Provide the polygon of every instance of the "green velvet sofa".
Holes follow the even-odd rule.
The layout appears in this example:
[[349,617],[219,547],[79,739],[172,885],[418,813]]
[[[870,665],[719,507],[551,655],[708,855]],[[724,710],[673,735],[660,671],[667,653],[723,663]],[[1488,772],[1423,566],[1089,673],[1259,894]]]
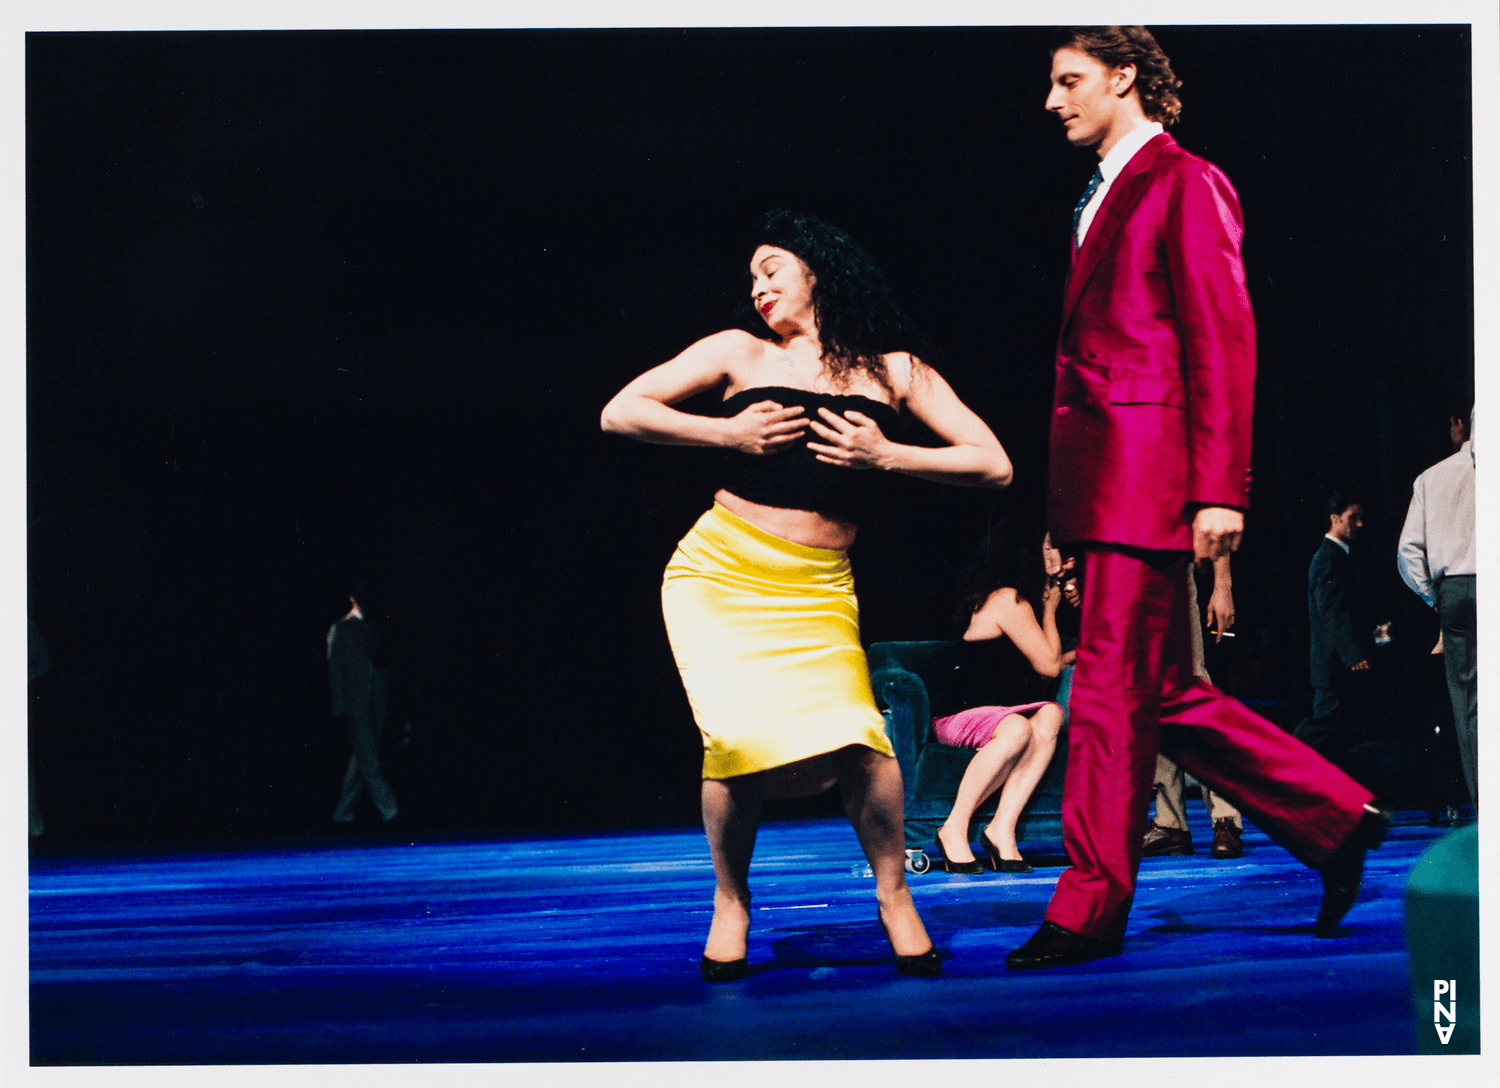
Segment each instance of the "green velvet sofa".
[[[957,641],[876,642],[868,648],[872,687],[886,719],[886,727],[902,772],[904,788],[905,839],[909,854],[930,845],[952,808],[963,775],[975,751],[939,743],[931,733],[931,706],[943,699],[958,663]],[[1061,797],[1066,765],[1067,727],[1065,723],[1052,762],[1018,823],[1017,836],[1019,841],[1061,842]],[[996,798],[991,798],[976,814],[969,836],[973,841],[994,814]],[[1056,681],[1057,691],[1048,695],[1065,705],[1071,674],[1070,668]],[[925,858],[919,860],[914,871],[925,869]]]

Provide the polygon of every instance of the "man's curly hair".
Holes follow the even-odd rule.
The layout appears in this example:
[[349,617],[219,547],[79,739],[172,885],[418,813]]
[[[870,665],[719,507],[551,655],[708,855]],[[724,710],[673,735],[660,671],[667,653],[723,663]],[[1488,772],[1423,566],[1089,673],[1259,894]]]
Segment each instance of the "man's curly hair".
[[1178,119],[1182,106],[1177,93],[1182,84],[1172,71],[1169,60],[1149,31],[1144,26],[1083,26],[1067,28],[1059,32],[1053,43],[1052,53],[1067,47],[1085,53],[1111,69],[1130,64],[1138,69],[1134,85],[1138,93],[1145,116],[1168,127]]

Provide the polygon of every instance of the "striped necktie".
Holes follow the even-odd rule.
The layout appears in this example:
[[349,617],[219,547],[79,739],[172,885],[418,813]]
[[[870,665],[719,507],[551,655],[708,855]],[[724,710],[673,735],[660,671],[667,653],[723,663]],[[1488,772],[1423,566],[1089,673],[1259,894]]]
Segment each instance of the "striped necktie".
[[1078,246],[1078,231],[1082,215],[1085,209],[1103,181],[1102,169],[1096,168],[1082,196],[1075,207],[1072,220],[1074,245]]

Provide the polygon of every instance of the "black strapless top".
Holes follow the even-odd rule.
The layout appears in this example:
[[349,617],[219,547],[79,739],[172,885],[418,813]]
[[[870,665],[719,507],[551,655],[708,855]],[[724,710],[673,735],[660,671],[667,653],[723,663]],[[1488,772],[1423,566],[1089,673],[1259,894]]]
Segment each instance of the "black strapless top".
[[[751,455],[733,450],[725,451],[722,468],[722,487],[740,498],[772,507],[809,510],[858,523],[873,501],[879,473],[875,471],[850,469],[821,462],[805,443],[819,440],[809,427],[802,439],[771,455]],[[887,438],[894,438],[902,428],[899,413],[891,405],[860,395],[835,395],[785,387],[756,387],[742,390],[721,402],[721,417],[734,417],[752,404],[770,399],[784,407],[804,406],[806,418],[819,419],[817,408],[825,407],[836,413],[854,409],[874,420]]]
[[1049,679],[1036,672],[1030,661],[1008,636],[999,638],[959,642],[959,665],[944,697],[940,697],[932,708],[933,717],[943,717],[978,706],[1015,706],[1046,700],[1048,696]]

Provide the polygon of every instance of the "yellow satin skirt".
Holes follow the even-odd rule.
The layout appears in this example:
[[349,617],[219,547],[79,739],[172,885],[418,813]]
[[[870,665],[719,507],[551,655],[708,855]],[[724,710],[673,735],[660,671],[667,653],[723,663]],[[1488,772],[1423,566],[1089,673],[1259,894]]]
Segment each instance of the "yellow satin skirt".
[[670,644],[704,744],[703,778],[719,779],[772,769],[856,743],[888,755],[894,754],[872,694],[867,659],[859,640],[858,609],[851,570],[845,552],[803,546],[771,535],[715,503],[682,540],[665,571],[662,591],[663,611]]

